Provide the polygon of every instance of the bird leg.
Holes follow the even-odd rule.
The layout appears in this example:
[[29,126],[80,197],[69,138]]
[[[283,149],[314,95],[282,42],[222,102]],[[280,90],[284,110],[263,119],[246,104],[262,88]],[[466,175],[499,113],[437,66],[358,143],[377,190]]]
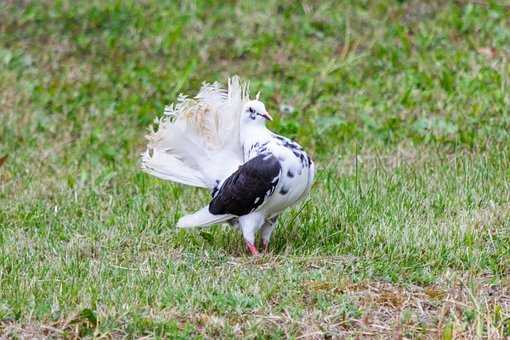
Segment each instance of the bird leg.
[[257,249],[254,244],[247,241],[246,242],[246,246],[249,252],[254,256],[258,256],[259,254],[258,250]]
[[265,221],[261,228],[262,244],[264,249],[264,253],[269,253],[269,243],[271,235],[272,232],[275,226],[277,216],[274,217]]
[[264,217],[259,213],[250,213],[250,214],[239,217],[239,222],[244,239],[247,247],[251,254],[255,256],[260,255],[254,244],[255,242],[255,234],[261,227],[264,222]]
[[263,240],[262,244],[263,242],[264,253],[267,254],[269,253],[269,240]]

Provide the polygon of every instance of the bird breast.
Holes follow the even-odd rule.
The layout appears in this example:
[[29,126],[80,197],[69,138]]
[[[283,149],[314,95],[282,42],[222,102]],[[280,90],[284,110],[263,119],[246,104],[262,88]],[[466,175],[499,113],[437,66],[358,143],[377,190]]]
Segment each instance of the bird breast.
[[278,142],[273,142],[264,146],[264,152],[270,153],[280,160],[281,172],[279,177],[279,181],[274,193],[269,199],[265,207],[270,212],[269,215],[280,212],[298,201],[305,193],[308,189],[308,184],[311,179],[311,160],[301,147],[290,147]]

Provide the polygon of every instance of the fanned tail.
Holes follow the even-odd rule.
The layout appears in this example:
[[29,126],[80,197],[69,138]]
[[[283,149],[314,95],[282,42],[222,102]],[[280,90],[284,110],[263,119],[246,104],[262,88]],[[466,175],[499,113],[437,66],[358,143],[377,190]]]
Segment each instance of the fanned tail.
[[217,83],[203,85],[196,97],[190,98],[181,95],[176,103],[165,108],[165,116],[161,119],[156,119],[157,131],[152,130],[146,137],[149,141],[146,150],[141,156],[141,166],[144,171],[159,178],[188,185],[212,189],[216,184],[237,169],[242,162],[242,151],[239,139],[239,115],[243,104],[248,98],[248,85],[235,76],[228,80],[228,90],[224,89]]

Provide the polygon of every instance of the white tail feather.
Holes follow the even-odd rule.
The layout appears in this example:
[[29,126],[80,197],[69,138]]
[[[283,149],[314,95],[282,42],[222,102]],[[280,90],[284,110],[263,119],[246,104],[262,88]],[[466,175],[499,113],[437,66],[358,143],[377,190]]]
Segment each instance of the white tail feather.
[[206,206],[192,214],[184,216],[177,222],[177,228],[183,228],[202,227],[224,222],[234,217],[234,216],[229,214],[219,215],[214,215],[209,212],[209,208],[210,207]]
[[154,149],[152,157],[147,150],[143,155],[142,153],[142,169],[153,176],[166,180],[168,180],[187,185],[199,187],[206,187],[206,181],[200,172],[187,166],[181,161],[174,156]]
[[141,168],[156,177],[184,184],[212,189],[215,185],[236,170],[243,160],[239,136],[239,116],[243,104],[248,98],[248,85],[241,83],[238,77],[234,76],[228,80],[228,90],[223,89],[218,83],[204,84],[195,98],[189,98],[181,95],[177,100],[177,104],[172,104],[165,109],[165,117],[154,122],[159,128],[146,136],[149,141],[147,149],[141,156]]

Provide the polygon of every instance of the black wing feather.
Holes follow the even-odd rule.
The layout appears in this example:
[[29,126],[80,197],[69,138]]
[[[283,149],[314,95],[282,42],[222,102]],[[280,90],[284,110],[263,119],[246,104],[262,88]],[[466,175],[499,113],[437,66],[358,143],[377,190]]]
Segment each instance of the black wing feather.
[[263,203],[268,192],[271,194],[275,189],[278,183],[281,167],[278,159],[270,154],[262,154],[253,158],[238,168],[239,169],[226,179],[222,186],[216,193],[209,205],[209,211],[213,214],[231,214],[239,216],[246,215],[255,209]]

